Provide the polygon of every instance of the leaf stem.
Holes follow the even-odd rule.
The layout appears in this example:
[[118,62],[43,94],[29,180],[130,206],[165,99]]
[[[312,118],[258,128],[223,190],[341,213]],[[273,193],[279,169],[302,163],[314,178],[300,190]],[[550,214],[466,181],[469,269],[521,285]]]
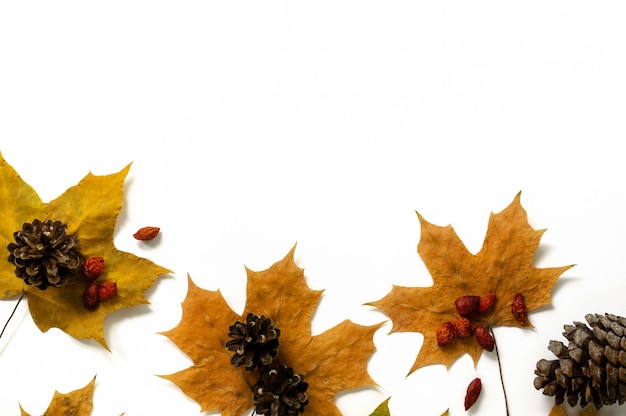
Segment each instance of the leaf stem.
[[20,296],[14,307],[14,308],[6,322],[3,328],[0,332],[0,338],[1,338],[5,331],[10,321],[14,315],[21,301],[24,297],[26,293],[27,292],[23,291]]
[[505,405],[506,415],[508,416],[510,415],[509,410],[506,390],[505,387],[503,377],[502,367],[499,354],[498,349],[497,343],[494,331],[492,329],[492,335],[494,339],[494,347],[496,355],[501,383],[503,392]]

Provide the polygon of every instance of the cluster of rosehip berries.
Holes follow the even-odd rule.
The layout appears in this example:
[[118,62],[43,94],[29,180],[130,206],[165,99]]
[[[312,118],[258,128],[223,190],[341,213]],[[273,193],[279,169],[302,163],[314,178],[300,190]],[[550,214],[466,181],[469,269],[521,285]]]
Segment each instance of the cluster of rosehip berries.
[[[116,282],[110,281],[98,282],[97,280],[103,272],[104,268],[104,257],[90,257],[81,265],[81,274],[89,285],[85,290],[82,297],[82,302],[85,308],[89,310],[93,310],[97,307],[99,303],[113,299],[117,294],[117,286]],[[160,227],[148,226],[139,229],[133,236],[136,240],[145,241],[154,239],[160,233]]]
[[100,302],[107,301],[113,298],[117,295],[117,287],[116,282],[110,281],[98,282],[96,279],[103,273],[104,267],[104,257],[90,257],[81,265],[81,274],[89,284],[89,285],[83,293],[82,300],[84,307],[89,310],[94,310]]
[[[455,304],[456,309],[460,316],[456,317],[453,322],[447,321],[440,325],[436,332],[437,344],[441,347],[450,343],[457,337],[467,337],[473,334],[481,347],[490,352],[494,349],[495,341],[488,326],[482,325],[478,325],[472,329],[472,324],[468,316],[475,313],[483,313],[487,311],[492,307],[496,300],[496,294],[489,294],[483,297],[472,295],[468,295],[462,296],[456,299]],[[527,309],[523,297],[521,293],[516,293],[513,301],[511,305],[511,310],[516,319],[523,324],[527,318]]]
[[474,334],[477,341],[485,350],[490,351],[494,350],[495,341],[488,327],[483,325],[478,325],[472,329],[472,324],[468,316],[476,312],[483,313],[489,310],[495,302],[496,298],[496,294],[489,294],[483,297],[471,295],[462,296],[456,299],[455,306],[460,316],[456,317],[453,322],[447,321],[440,325],[436,332],[437,342],[440,347],[451,343],[455,337],[467,337]]

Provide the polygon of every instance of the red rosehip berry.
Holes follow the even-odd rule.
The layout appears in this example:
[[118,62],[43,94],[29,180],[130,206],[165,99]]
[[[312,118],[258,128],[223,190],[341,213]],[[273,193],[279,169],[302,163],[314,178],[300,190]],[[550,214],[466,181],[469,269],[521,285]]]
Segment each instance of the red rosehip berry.
[[84,278],[90,281],[97,279],[103,272],[104,266],[104,257],[90,257],[81,265],[81,273]]
[[522,324],[527,320],[527,315],[528,311],[522,294],[517,292],[514,297],[513,301],[511,305],[511,310],[516,319]]
[[495,340],[488,327],[481,325],[475,326],[474,333],[477,341],[482,348],[490,352],[493,351],[495,344]]
[[82,298],[82,302],[85,308],[89,310],[94,310],[97,306],[99,302],[98,295],[100,283],[94,280],[84,292]]
[[472,313],[477,311],[479,306],[480,300],[480,296],[465,295],[457,298],[455,302],[455,306],[457,310],[460,315],[465,316],[469,315]]
[[117,287],[116,282],[110,281],[106,281],[101,284],[99,288],[98,295],[98,301],[105,301],[109,300],[113,298],[117,295]]
[[440,325],[436,332],[437,344],[441,347],[450,343],[454,339],[455,335],[455,329],[454,324],[448,321]]

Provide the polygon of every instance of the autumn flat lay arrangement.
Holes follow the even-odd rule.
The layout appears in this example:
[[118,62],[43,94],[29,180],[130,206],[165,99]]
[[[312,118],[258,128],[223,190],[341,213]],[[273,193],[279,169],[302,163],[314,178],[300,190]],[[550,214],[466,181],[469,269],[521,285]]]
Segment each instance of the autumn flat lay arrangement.
[[[350,389],[377,385],[368,372],[367,363],[376,352],[373,336],[383,323],[362,326],[347,319],[319,334],[312,333],[310,324],[324,291],[308,287],[303,269],[295,262],[296,246],[265,271],[247,270],[244,313],[234,312],[220,291],[200,288],[189,274],[179,323],[163,334],[193,361],[189,367],[160,377],[175,385],[205,411],[219,412],[225,416],[241,416],[249,413],[269,416],[340,415],[335,396]],[[20,330],[11,325],[11,318],[23,300],[35,324],[43,333],[54,327],[77,339],[95,340],[97,344],[84,347],[109,349],[102,322],[114,311],[147,303],[145,292],[162,276],[173,272],[149,260],[117,249],[112,241],[124,197],[123,184],[131,166],[109,175],[89,175],[49,203],[43,203],[34,189],[0,155],[0,244],[7,249],[5,261],[0,263],[0,298],[15,305],[1,332]],[[551,303],[551,290],[559,278],[574,265],[539,268],[532,265],[544,230],[535,230],[529,223],[519,192],[505,209],[490,215],[482,248],[472,255],[451,226],[434,225],[417,212],[421,234],[416,250],[432,278],[432,287],[394,286],[389,293],[362,306],[381,310],[392,324],[391,332],[421,333],[423,340],[408,374],[437,363],[449,367],[466,354],[476,363],[483,354],[492,354],[502,366],[494,327],[509,327],[521,331],[532,329],[533,312]],[[592,415],[603,406],[622,405],[626,399],[626,318],[607,313],[585,315],[585,322],[573,321],[548,344],[549,354],[537,358],[533,388],[555,400],[551,415],[566,415],[565,403],[581,415]],[[55,394],[45,415],[90,415],[93,405],[92,397],[97,377],[82,389]],[[509,414],[506,384],[484,386],[479,375],[468,383],[465,391],[451,394],[451,401],[463,398],[465,411],[471,412],[486,388],[505,396],[501,414]],[[162,238],[158,224],[146,224],[132,235],[142,245]],[[370,415],[390,415],[387,397]],[[20,407],[22,416],[30,414]]]

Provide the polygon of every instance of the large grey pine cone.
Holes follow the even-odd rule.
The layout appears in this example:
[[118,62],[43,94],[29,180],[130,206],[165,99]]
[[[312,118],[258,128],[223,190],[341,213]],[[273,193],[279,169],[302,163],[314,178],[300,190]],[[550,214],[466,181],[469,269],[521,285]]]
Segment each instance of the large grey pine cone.
[[570,343],[566,346],[560,341],[550,341],[548,349],[556,355],[557,360],[539,360],[536,367],[534,385],[537,390],[543,389],[543,394],[555,397],[556,404],[561,404],[566,400],[571,406],[575,406],[580,398],[582,408],[592,402],[596,408],[617,403],[622,404],[626,401],[626,318],[606,313],[608,314],[587,314],[585,318],[590,327],[580,322],[574,322],[574,325],[565,325],[563,334]]
[[43,222],[35,218],[32,223],[24,223],[22,229],[14,233],[15,242],[8,244],[7,248],[10,254],[7,260],[16,266],[15,274],[27,284],[35,286],[43,290],[50,286],[59,287],[64,285],[70,277],[74,276],[81,261],[81,255],[78,250],[78,237],[67,233],[67,226],[59,221],[47,220]]

